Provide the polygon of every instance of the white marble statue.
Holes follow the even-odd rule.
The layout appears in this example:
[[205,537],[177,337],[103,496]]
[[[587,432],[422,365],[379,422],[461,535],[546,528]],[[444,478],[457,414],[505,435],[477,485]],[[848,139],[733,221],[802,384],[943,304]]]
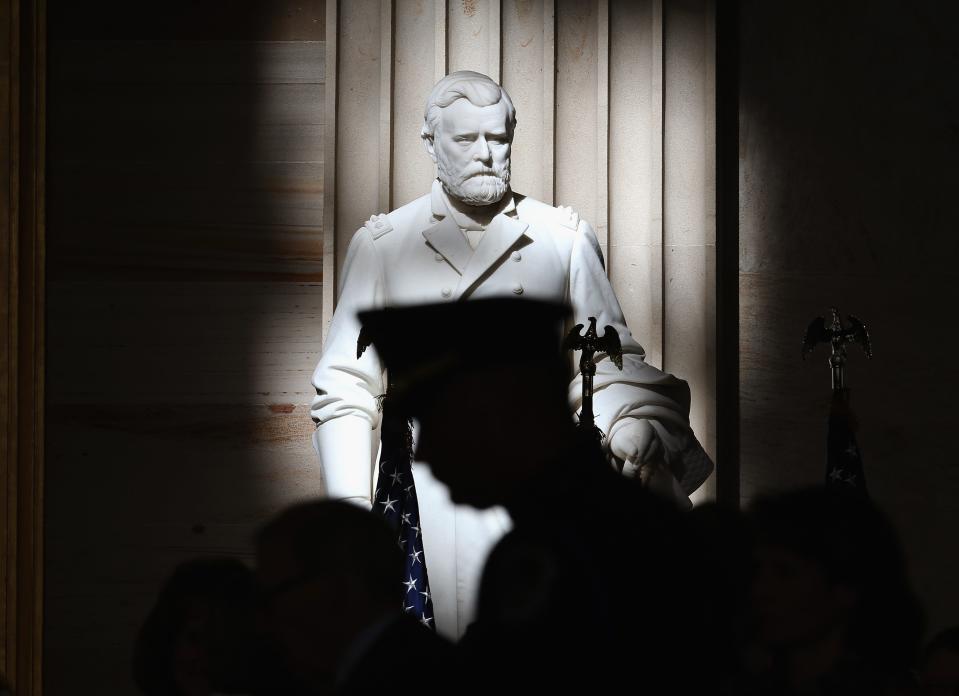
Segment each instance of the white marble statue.
[[[314,435],[328,495],[369,505],[374,485],[377,429],[380,419],[376,398],[385,392],[383,369],[374,351],[368,350],[357,360],[358,311],[388,305],[462,301],[501,294],[567,302],[577,323],[595,315],[599,327],[611,325],[618,331],[625,357],[622,372],[603,354],[597,354],[594,406],[597,424],[607,435],[606,443],[626,475],[639,476],[683,499],[703,483],[713,467],[688,425],[689,391],[686,383],[645,363],[643,349],[630,333],[605,272],[603,256],[592,228],[571,209],[553,206],[516,193],[509,187],[511,143],[516,122],[514,106],[504,89],[485,75],[464,71],[446,76],[435,85],[428,100],[421,134],[427,151],[437,166],[437,177],[429,193],[391,212],[374,216],[353,235],[342,273],[340,296],[322,356],[312,379],[317,392],[310,412],[317,426]],[[470,620],[481,568],[490,548],[510,523],[503,510],[479,511],[452,504],[444,486],[431,477],[428,467],[413,465],[437,628],[445,636],[460,636]],[[569,384],[570,403],[577,409],[582,392],[578,375]]]

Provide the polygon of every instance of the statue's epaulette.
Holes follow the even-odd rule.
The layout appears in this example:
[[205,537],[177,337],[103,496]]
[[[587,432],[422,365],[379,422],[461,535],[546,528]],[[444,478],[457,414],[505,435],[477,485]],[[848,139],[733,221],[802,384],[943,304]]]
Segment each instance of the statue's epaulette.
[[391,231],[393,228],[386,214],[374,214],[365,224],[365,226],[371,233],[375,240]]
[[578,228],[580,218],[577,212],[573,211],[571,207],[564,206],[557,207],[559,222],[564,225],[574,230]]

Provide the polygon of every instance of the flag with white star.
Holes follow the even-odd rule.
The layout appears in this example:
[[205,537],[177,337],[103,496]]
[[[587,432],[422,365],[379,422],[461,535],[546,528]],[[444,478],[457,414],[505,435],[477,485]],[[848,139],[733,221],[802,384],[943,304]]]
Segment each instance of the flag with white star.
[[397,543],[405,556],[403,610],[415,617],[424,625],[435,630],[433,607],[427,572],[412,465],[412,429],[410,421],[399,416],[390,410],[388,396],[383,399],[379,472],[373,506],[374,511],[381,513],[397,531]]
[[862,458],[855,435],[856,422],[850,407],[848,389],[834,391],[832,405],[828,422],[826,486],[829,488],[846,490],[866,495],[867,492]]

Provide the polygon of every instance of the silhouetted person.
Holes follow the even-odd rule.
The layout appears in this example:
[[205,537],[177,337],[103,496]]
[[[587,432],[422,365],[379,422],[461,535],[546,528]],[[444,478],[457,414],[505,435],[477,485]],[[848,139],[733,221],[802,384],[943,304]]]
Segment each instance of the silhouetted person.
[[458,649],[463,670],[455,687],[479,694],[501,689],[533,693],[579,690],[665,688],[660,693],[709,692],[716,672],[708,662],[713,643],[704,598],[711,588],[700,586],[701,555],[672,505],[615,472],[597,445],[577,432],[567,402],[567,357],[560,353],[560,328],[567,311],[561,306],[521,300],[492,299],[464,303],[400,308],[360,314],[365,331],[391,374],[391,399],[419,422],[417,459],[428,463],[436,477],[447,485],[453,501],[481,508],[503,504],[511,515],[515,527],[492,550],[483,573],[476,618]]
[[253,573],[243,563],[234,559],[202,558],[181,563],[161,589],[157,601],[138,634],[134,652],[134,679],[141,692],[150,696],[207,696],[214,693],[246,693],[250,687],[249,660],[254,652],[252,611],[254,596]]
[[959,696],[959,627],[952,627],[937,634],[924,649],[919,671],[920,684],[922,689],[921,693],[925,696]]
[[344,502],[320,501],[293,506],[266,525],[259,536],[257,546],[257,578],[260,586],[264,628],[272,639],[280,657],[275,692],[302,694],[403,692],[415,684],[419,693],[433,693],[435,687],[449,683],[442,679],[453,647],[403,612],[402,557],[394,532],[380,516]]
[[699,548],[703,549],[706,571],[702,578],[702,584],[716,600],[707,607],[713,612],[711,620],[721,635],[714,647],[715,660],[719,669],[717,677],[721,686],[719,694],[740,696],[739,690],[743,677],[742,653],[748,641],[749,632],[748,613],[752,572],[753,536],[745,515],[739,510],[712,502],[700,505],[686,513],[687,521]]
[[784,694],[894,694],[909,683],[909,669],[915,657],[921,626],[920,610],[909,585],[903,555],[894,529],[878,508],[865,497],[839,493],[818,487],[788,493],[758,502],[750,513],[757,537],[752,602],[756,645],[765,664],[755,687],[756,692]]

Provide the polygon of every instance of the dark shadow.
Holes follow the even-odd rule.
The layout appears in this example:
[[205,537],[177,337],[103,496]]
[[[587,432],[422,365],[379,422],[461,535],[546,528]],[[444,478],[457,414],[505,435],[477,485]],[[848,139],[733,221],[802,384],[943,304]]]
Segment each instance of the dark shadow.
[[95,684],[102,692],[128,693],[133,637],[163,579],[178,562],[195,555],[252,557],[252,530],[292,496],[319,492],[319,477],[309,452],[308,373],[299,373],[318,351],[322,234],[322,142],[325,17],[324,2],[182,1],[156,6],[125,2],[80,4],[63,1],[49,3],[48,157],[45,693],[73,693],[78,684]]
[[956,4],[940,2],[788,3],[740,2],[739,43],[739,308],[742,486],[744,499],[822,481],[830,387],[825,351],[801,362],[799,339],[808,322],[835,306],[864,320],[874,340],[875,356],[871,361],[851,347],[847,380],[861,427],[857,435],[871,495],[887,509],[900,530],[914,567],[916,586],[932,617],[957,616],[959,600],[949,589],[959,582],[955,565],[942,563],[941,549],[950,546],[959,517],[953,497],[940,494],[959,485],[951,433],[959,371],[955,369],[956,324],[942,315],[959,301],[954,267],[959,248],[955,163],[959,156],[959,100],[954,86],[959,60],[955,47]]
[[900,693],[909,688],[922,629],[922,615],[909,581],[906,563],[896,530],[876,505],[863,496],[819,486],[794,491],[758,501],[749,512],[755,540],[754,568],[749,599],[750,606],[753,688],[744,692],[795,694],[812,692],[826,694]]

